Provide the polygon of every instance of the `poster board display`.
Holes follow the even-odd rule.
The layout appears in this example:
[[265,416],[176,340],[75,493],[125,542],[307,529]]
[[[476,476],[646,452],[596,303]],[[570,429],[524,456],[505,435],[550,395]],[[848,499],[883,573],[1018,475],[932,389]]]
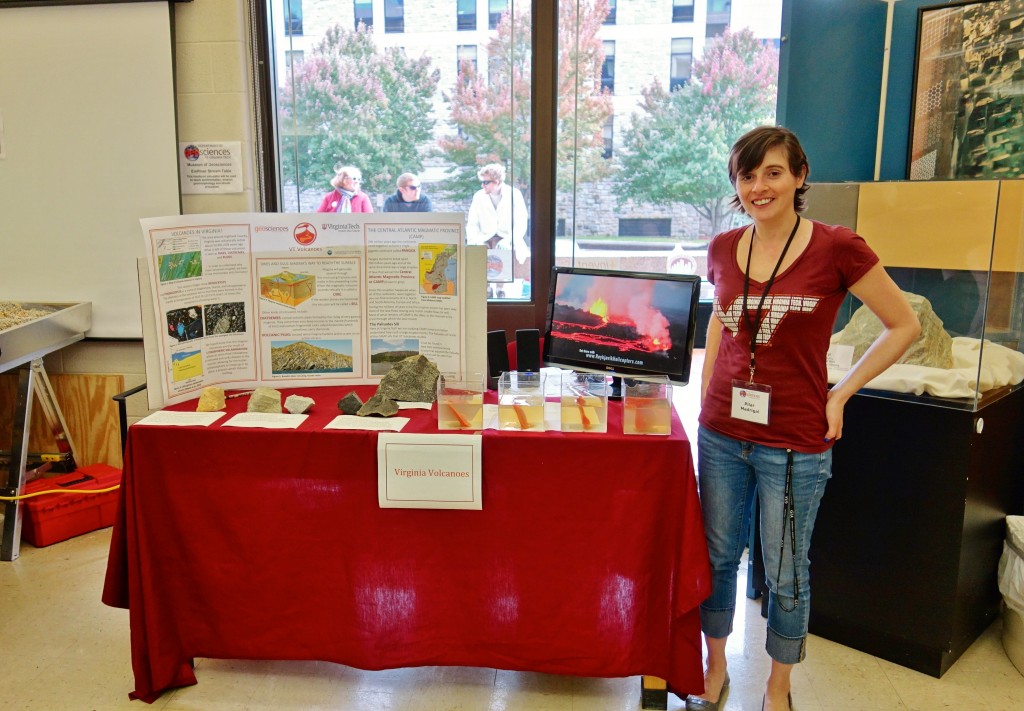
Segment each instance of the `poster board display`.
[[452,213],[380,214],[229,214],[141,219],[147,257],[147,271],[154,328],[146,356],[151,408],[196,397],[207,384],[233,389],[376,383],[403,357],[420,353],[435,363],[443,374],[460,379],[467,371],[467,290],[461,214]]

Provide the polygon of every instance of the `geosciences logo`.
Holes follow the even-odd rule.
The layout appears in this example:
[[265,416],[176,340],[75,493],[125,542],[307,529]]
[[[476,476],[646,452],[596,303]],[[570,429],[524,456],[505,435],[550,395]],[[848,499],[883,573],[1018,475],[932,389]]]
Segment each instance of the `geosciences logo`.
[[294,229],[293,236],[298,245],[307,246],[313,243],[317,237],[317,231],[314,225],[307,222],[298,224]]
[[184,150],[184,155],[187,160],[192,161],[198,160],[201,156],[201,152],[197,146],[193,145],[187,145]]

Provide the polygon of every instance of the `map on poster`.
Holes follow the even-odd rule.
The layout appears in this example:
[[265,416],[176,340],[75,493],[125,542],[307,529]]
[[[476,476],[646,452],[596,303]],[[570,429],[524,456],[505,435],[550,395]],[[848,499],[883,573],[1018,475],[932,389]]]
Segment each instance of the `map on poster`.
[[142,220],[158,336],[156,347],[161,369],[161,390],[166,404],[196,397],[204,386],[216,385],[229,389],[375,383],[403,358],[420,353],[436,364],[441,373],[458,378],[465,370],[465,302],[462,215],[453,213],[256,214],[184,215]]

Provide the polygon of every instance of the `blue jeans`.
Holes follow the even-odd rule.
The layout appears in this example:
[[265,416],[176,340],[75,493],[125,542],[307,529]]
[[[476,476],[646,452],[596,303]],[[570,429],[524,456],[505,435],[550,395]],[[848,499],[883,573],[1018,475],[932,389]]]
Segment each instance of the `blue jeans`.
[[[736,602],[738,565],[747,542],[747,518],[755,491],[759,497],[761,542],[769,590],[768,625],[766,649],[772,659],[791,665],[804,659],[810,600],[808,549],[815,519],[826,484],[831,475],[831,449],[817,455],[793,452],[792,495],[794,519],[792,528],[784,506],[787,472],[787,450],[736,440],[701,426],[698,431],[698,462],[700,497],[712,570],[712,594],[699,606],[703,633],[712,638],[725,638],[732,632]],[[795,539],[795,554],[791,546]]]

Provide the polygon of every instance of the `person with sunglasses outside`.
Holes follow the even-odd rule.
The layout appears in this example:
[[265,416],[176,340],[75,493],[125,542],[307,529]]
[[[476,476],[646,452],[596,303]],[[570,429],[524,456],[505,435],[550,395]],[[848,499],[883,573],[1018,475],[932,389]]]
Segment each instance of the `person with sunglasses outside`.
[[[514,258],[516,277],[529,279],[529,269],[524,267],[530,256],[530,249],[525,238],[528,225],[528,214],[524,197],[521,191],[505,182],[505,168],[502,164],[492,163],[481,167],[478,171],[481,189],[475,193],[467,216],[466,241],[467,245],[485,245],[491,250],[510,250]],[[511,274],[499,280],[498,295],[500,299],[505,294],[500,282],[512,282]],[[489,297],[494,293],[489,283],[488,288]],[[492,273],[489,258],[488,274]]]
[[429,196],[423,194],[421,183],[416,175],[407,172],[400,175],[397,180],[397,193],[387,196],[383,205],[383,212],[432,212],[432,202]]
[[353,166],[335,166],[335,174],[330,183],[335,189],[326,195],[317,209],[319,213],[372,213],[373,209],[368,195],[360,190],[362,180],[361,171]]

